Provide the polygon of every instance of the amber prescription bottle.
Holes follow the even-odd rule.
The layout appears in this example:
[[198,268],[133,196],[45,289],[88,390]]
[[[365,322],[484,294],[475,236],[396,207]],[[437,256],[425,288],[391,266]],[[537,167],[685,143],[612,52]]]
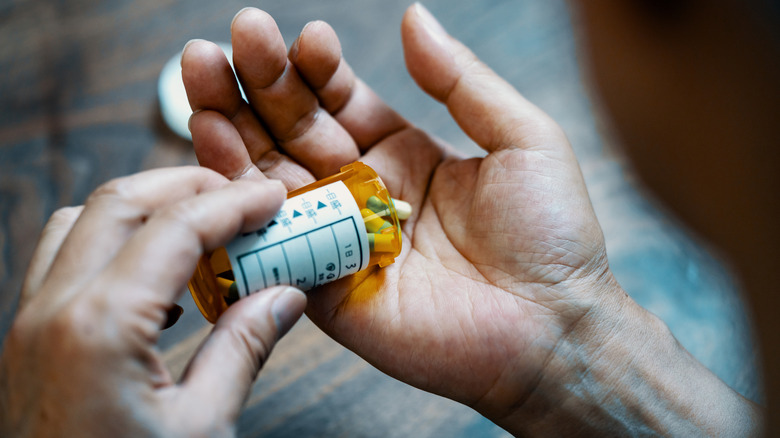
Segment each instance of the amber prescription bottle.
[[239,236],[227,245],[202,257],[188,285],[193,298],[203,315],[212,323],[234,302],[252,292],[275,285],[288,284],[305,291],[376,265],[383,267],[393,263],[401,249],[401,228],[396,208],[385,186],[374,170],[359,161],[342,167],[339,173],[291,192],[277,215],[265,228]]

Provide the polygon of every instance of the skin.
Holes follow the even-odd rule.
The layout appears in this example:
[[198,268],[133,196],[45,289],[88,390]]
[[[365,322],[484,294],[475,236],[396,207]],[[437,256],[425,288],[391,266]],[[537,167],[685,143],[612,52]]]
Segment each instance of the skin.
[[[777,103],[780,98],[780,46],[776,31],[778,15],[761,2],[724,0],[716,2],[695,1],[642,5],[629,1],[572,1],[581,28],[589,71],[613,128],[642,179],[686,224],[710,240],[734,267],[739,274],[752,310],[761,348],[766,396],[770,412],[776,411],[780,397],[780,343],[777,338],[780,328],[776,314],[780,301],[773,273],[778,265],[780,203],[773,202],[780,190],[780,159]],[[780,434],[780,418],[769,415],[768,435]]]
[[306,298],[301,291],[285,287],[264,290],[226,311],[191,361],[180,383],[173,381],[155,345],[168,310],[174,305],[202,252],[222,246],[239,231],[255,229],[269,221],[284,200],[283,185],[273,181],[230,181],[209,169],[192,167],[149,171],[106,183],[91,195],[84,206],[62,209],[54,214],[43,231],[24,284],[19,312],[5,341],[0,366],[0,436],[230,436],[253,380],[275,343],[304,312]]
[[[409,12],[402,26],[409,70],[425,90],[446,103],[468,134],[492,153],[486,159],[465,159],[419,130],[384,105],[352,72],[341,58],[339,42],[329,25],[316,21],[305,28],[289,56],[273,19],[262,11],[247,8],[232,22],[234,61],[251,104],[242,102],[222,51],[211,43],[197,41],[186,46],[182,61],[184,81],[195,113],[190,123],[199,162],[232,178],[252,179],[262,174],[283,180],[290,189],[333,173],[342,165],[360,159],[380,172],[392,195],[411,203],[416,213],[404,224],[404,250],[393,265],[342,281],[310,294],[309,317],[332,336],[384,371],[418,387],[459,400],[479,409],[505,416],[504,407],[523,402],[540,378],[553,350],[600,299],[587,291],[616,285],[608,269],[601,230],[596,222],[576,160],[560,128],[481,64],[463,47],[455,44],[472,70],[463,73],[454,58],[433,58],[428,55],[443,51],[439,41],[425,30],[416,12]],[[623,294],[611,294],[609,306],[622,306]],[[261,121],[250,124],[241,115],[257,113]],[[527,358],[517,370],[508,366],[519,357]],[[480,83],[471,79],[486,75],[492,80]],[[484,95],[499,97],[489,103]]]
[[[403,17],[402,32],[407,68],[423,90],[446,105],[458,125],[489,154],[484,158],[464,158],[397,115],[360,81],[341,57],[339,41],[327,23],[309,23],[288,52],[272,17],[254,8],[241,11],[231,24],[234,62],[250,103],[243,102],[227,60],[216,45],[201,40],[188,43],[182,56],[183,77],[194,112],[190,125],[199,162],[219,173],[230,200],[222,193],[208,197],[212,207],[243,204],[244,224],[261,224],[278,208],[281,196],[259,188],[244,196],[245,187],[267,186],[266,178],[280,179],[289,190],[333,173],[358,158],[378,171],[393,195],[414,205],[414,215],[404,224],[404,250],[392,266],[363,273],[316,290],[309,295],[307,315],[328,334],[388,374],[417,387],[467,404],[515,435],[649,434],[745,436],[759,432],[761,411],[718,380],[678,345],[662,322],[636,305],[618,285],[609,269],[603,238],[571,147],[559,127],[446,33],[424,8],[414,4]],[[199,383],[208,389],[208,373],[192,374],[209,367],[196,359],[183,383],[142,384],[135,417],[115,406],[105,408],[119,431],[125,425],[169,432],[171,412],[191,412],[188,397],[165,398]],[[52,380],[45,370],[25,368],[25,364],[56,363],[70,358],[20,355],[30,345],[31,330],[22,315],[14,325],[3,358],[7,397],[31,398],[32,412],[50,412],[50,404],[35,398],[33,382]],[[40,422],[41,417],[15,417],[0,424],[43,431],[94,429],[98,435],[108,426],[79,412]],[[268,348],[242,350],[234,344],[208,343],[215,350],[244,357],[242,376],[224,397],[244,397],[261,360]],[[86,344],[87,357],[111,356],[112,348],[89,339],[125,331],[99,330],[84,338],[83,318],[54,325],[75,330],[72,339]],[[114,354],[119,368],[138,380],[160,375],[147,357],[149,355]],[[214,334],[241,331],[249,319],[232,323],[235,315],[270,294],[260,293],[231,307],[220,319]],[[238,401],[192,427],[227,433],[241,405]],[[221,243],[242,227],[238,218],[230,230],[190,240],[191,269],[199,253]],[[84,400],[112,400],[111,386],[87,384],[87,376],[76,375],[82,393],[62,384]],[[267,330],[255,326],[251,339],[268,346],[280,324],[258,303]],[[161,324],[171,299],[158,301],[154,328]],[[111,277],[101,276],[86,289],[103,291]],[[164,284],[183,286],[186,275]],[[81,213],[101,211],[94,201]],[[248,199],[269,195],[269,205]],[[140,251],[149,240],[127,245]],[[33,266],[32,273],[56,270]],[[194,228],[204,218],[190,216]],[[79,243],[78,235],[61,244]],[[194,211],[208,217],[206,207]],[[89,297],[106,297],[93,291]]]
[[444,104],[464,131],[489,154],[484,158],[466,158],[422,132],[393,112],[354,75],[341,56],[337,36],[325,22],[309,23],[288,52],[272,18],[262,11],[248,8],[237,15],[231,26],[235,67],[250,102],[240,101],[237,86],[222,52],[213,44],[198,40],[187,45],[182,59],[183,75],[194,113],[190,125],[199,162],[232,178],[278,177],[291,189],[325,176],[358,157],[380,173],[392,194],[413,204],[415,213],[404,225],[405,249],[393,265],[341,281],[311,293],[306,314],[327,333],[388,374],[413,385],[467,404],[513,433],[631,433],[647,427],[661,433],[748,433],[759,424],[755,407],[730,390],[679,347],[663,324],[631,301],[615,281],[609,269],[602,234],[592,210],[578,166],[567,139],[558,126],[479,61],[469,50],[450,37],[422,6],[409,8],[401,25],[407,68],[422,89]]

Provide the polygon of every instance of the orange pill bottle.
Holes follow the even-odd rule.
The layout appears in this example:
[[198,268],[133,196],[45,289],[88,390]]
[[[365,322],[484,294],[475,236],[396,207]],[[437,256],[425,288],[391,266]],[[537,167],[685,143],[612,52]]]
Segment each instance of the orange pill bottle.
[[267,226],[255,232],[240,235],[224,247],[202,256],[188,286],[193,298],[203,315],[212,323],[234,302],[258,290],[277,285],[291,285],[305,291],[376,265],[383,267],[393,263],[401,250],[401,230],[399,218],[387,189],[375,171],[360,161],[342,167],[339,173],[291,192],[279,212]]

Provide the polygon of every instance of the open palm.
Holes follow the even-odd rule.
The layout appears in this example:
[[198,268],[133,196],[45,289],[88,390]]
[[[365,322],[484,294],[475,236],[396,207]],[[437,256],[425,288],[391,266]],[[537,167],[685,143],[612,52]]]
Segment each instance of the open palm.
[[421,388],[461,401],[491,415],[501,415],[501,406],[516,406],[532,393],[556,347],[598,298],[596,285],[613,282],[607,263],[603,240],[572,150],[557,125],[476,59],[465,47],[447,35],[424,9],[413,5],[404,17],[402,32],[407,65],[416,82],[429,94],[446,104],[456,121],[473,140],[490,153],[484,158],[465,158],[413,126],[388,107],[356,77],[341,56],[339,42],[329,25],[317,21],[307,26],[288,52],[272,17],[253,8],[241,12],[232,24],[234,63],[249,103],[244,102],[227,60],[217,46],[200,40],[187,46],[182,62],[185,84],[194,111],[190,126],[199,162],[231,178],[279,178],[291,189],[332,174],[351,161],[360,160],[377,170],[393,196],[411,203],[416,211],[403,227],[404,249],[393,265],[360,273],[311,292],[308,316],[331,336],[388,374]]

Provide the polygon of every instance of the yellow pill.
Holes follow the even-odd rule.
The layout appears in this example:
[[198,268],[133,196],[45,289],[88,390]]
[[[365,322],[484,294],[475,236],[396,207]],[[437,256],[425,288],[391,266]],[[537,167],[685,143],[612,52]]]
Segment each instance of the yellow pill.
[[366,230],[370,233],[374,233],[382,230],[392,226],[392,224],[386,221],[380,216],[367,208],[360,210],[365,222]]
[[227,292],[232,285],[233,285],[234,281],[221,277],[216,277],[217,284],[219,288],[223,293],[224,296],[227,296]]
[[369,247],[371,251],[384,252],[391,252],[395,251],[395,246],[393,243],[395,238],[395,234],[381,234],[369,233],[368,235]]
[[221,294],[229,304],[230,303],[237,301],[239,298],[236,282],[225,278],[217,276],[216,279],[217,286]]

